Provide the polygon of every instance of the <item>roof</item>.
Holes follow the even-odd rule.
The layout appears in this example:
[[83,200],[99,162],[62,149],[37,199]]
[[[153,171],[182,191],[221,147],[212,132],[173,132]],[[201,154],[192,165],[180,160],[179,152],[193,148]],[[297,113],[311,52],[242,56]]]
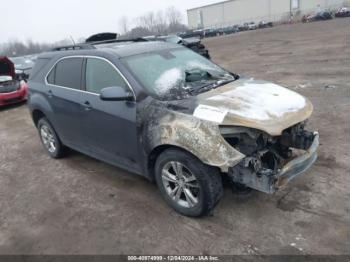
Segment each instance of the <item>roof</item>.
[[50,52],[40,55],[40,58],[50,58],[57,55],[60,56],[87,55],[91,55],[105,51],[105,52],[112,53],[118,57],[124,57],[136,55],[151,52],[166,50],[176,48],[181,48],[181,46],[179,45],[166,42],[155,42],[151,41],[149,42],[121,42],[101,44],[95,45],[93,49],[59,50],[54,52]]
[[[109,44],[104,47],[104,48],[108,48],[110,50],[112,49],[114,53],[115,53],[120,57],[124,57],[136,55],[151,52],[166,50],[174,48],[179,48],[180,46],[178,45],[166,42],[141,42],[137,43],[121,43]],[[99,45],[101,46],[97,46],[98,49],[103,48],[103,46]]]
[[186,10],[188,11],[186,12],[191,11],[203,8],[217,5],[222,4],[228,2],[237,1],[235,0],[225,0],[227,1],[222,1],[214,3],[201,6],[193,8]]

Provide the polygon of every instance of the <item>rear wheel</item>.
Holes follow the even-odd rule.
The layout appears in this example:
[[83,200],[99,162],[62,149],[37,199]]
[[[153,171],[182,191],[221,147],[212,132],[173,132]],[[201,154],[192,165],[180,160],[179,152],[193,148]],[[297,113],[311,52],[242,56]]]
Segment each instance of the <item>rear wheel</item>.
[[38,123],[38,129],[41,140],[44,147],[49,155],[53,158],[61,158],[64,154],[64,148],[57,135],[55,131],[51,125],[46,118],[41,118]]
[[207,215],[211,213],[223,194],[223,190],[221,176],[217,169],[204,164],[192,155],[183,151],[174,149],[170,149],[162,153],[157,160],[155,170],[156,181],[162,195],[166,202],[178,212],[184,215],[195,217]]

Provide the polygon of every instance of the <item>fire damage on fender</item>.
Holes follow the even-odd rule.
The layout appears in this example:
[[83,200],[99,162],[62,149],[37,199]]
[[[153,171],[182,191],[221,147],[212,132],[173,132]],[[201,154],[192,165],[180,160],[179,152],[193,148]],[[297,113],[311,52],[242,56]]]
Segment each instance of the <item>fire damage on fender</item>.
[[[142,140],[149,150],[166,145],[179,147],[191,153],[200,159],[205,164],[219,168],[222,174],[227,175],[233,183],[271,194],[286,185],[290,180],[304,172],[316,161],[319,136],[317,132],[306,131],[307,118],[312,114],[312,105],[308,100],[293,92],[262,81],[258,81],[251,79],[240,79],[217,90],[213,90],[205,94],[185,99],[176,100],[175,94],[172,101],[155,102],[147,107],[142,109],[143,113],[140,122],[145,123]],[[249,90],[249,85],[270,85],[274,93],[269,95],[283,100],[284,92],[295,97],[305,101],[304,106],[296,110],[289,107],[290,111],[277,116],[270,110],[268,119],[256,117],[258,119],[248,119],[255,116],[247,115],[243,119],[238,110],[246,110],[246,100],[231,96],[229,100],[225,99],[214,99],[224,95],[225,91],[240,87],[243,82]],[[204,105],[208,106],[209,110],[218,109],[226,114],[224,119],[219,123],[206,115],[196,116],[196,110]],[[283,90],[280,94],[276,89]],[[278,110],[283,108],[274,108]]]

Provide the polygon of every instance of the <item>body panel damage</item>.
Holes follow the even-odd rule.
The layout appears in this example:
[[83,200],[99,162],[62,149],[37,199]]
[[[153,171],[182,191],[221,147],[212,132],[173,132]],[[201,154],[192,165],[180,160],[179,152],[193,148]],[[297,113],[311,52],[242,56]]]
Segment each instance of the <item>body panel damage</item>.
[[215,123],[198,119],[188,114],[182,112],[178,112],[167,109],[165,105],[161,106],[152,104],[148,109],[146,115],[151,117],[145,121],[144,133],[143,138],[145,143],[150,151],[158,146],[165,145],[170,145],[182,148],[191,153],[201,160],[203,163],[220,168],[222,172],[228,172],[229,167],[233,166],[240,162],[244,157],[244,155],[229,145],[220,134],[219,127]]
[[143,143],[148,153],[158,146],[167,145],[179,147],[193,154],[206,164],[217,167],[224,173],[227,173],[233,182],[267,193],[273,193],[293,178],[307,170],[317,158],[318,134],[305,130],[306,121],[312,113],[313,108],[309,100],[298,94],[282,87],[267,82],[248,79],[241,79],[193,97],[189,96],[185,99],[169,101],[153,101],[147,106],[143,108]]
[[240,79],[224,86],[202,94],[198,96],[198,104],[212,106],[224,110],[227,112],[222,122],[218,124],[224,125],[243,126],[258,129],[266,132],[271,135],[281,135],[283,130],[291,126],[309,118],[313,111],[313,107],[309,100],[298,94],[290,90],[274,84],[263,81],[259,81],[251,79]]

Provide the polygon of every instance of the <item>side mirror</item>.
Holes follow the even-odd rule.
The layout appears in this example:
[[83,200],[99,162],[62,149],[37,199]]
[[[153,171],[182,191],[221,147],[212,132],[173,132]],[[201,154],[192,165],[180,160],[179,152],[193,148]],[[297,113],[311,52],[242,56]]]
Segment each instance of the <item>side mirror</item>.
[[134,97],[132,93],[125,90],[125,88],[117,86],[115,87],[111,87],[103,88],[101,91],[100,95],[100,99],[104,101],[131,101],[135,98]]

